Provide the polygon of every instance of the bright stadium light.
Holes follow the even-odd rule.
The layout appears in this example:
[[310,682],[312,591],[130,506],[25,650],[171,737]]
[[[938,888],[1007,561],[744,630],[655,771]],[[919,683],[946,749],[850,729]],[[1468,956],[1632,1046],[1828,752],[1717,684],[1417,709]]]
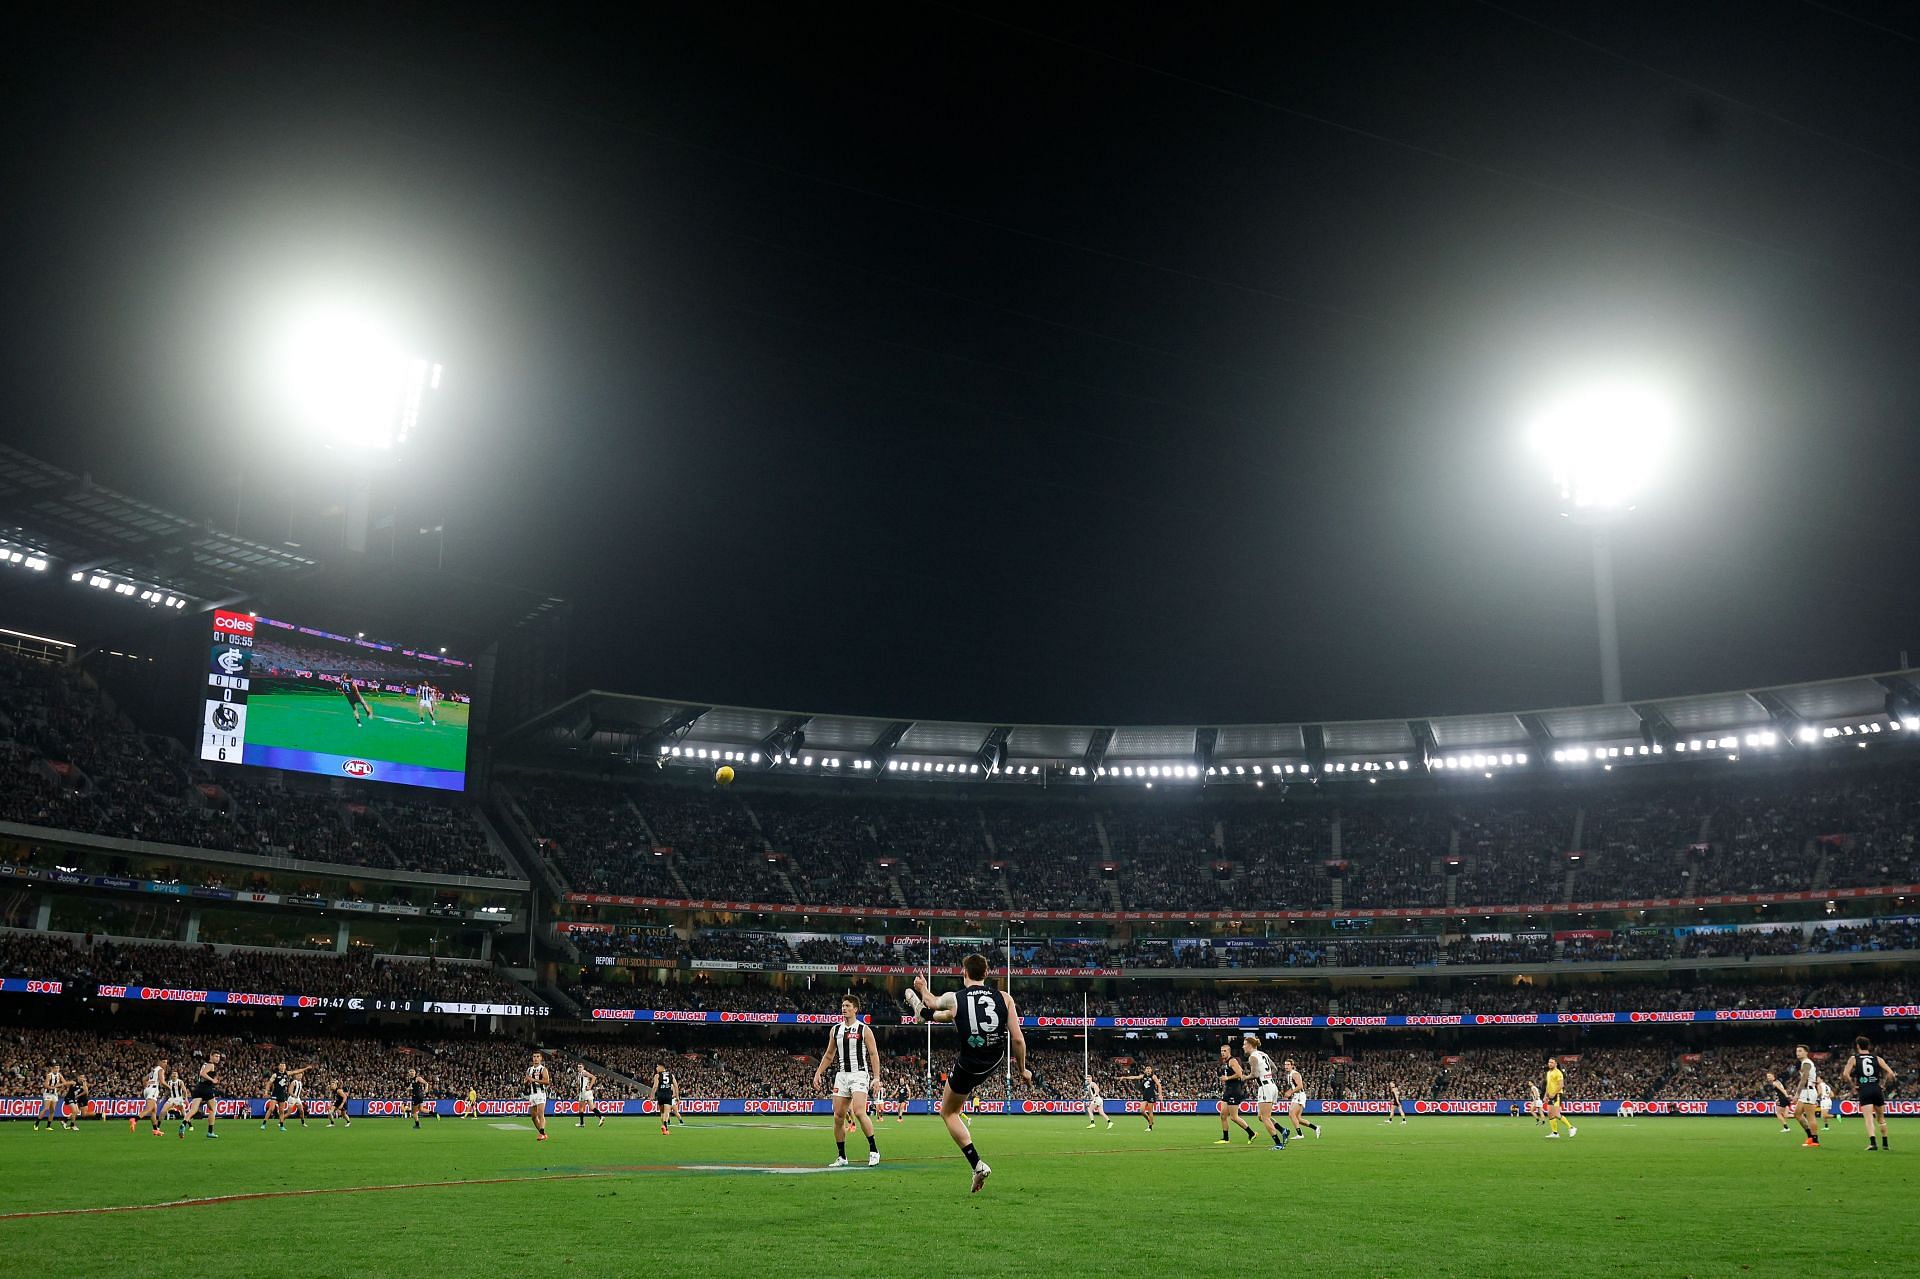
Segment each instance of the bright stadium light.
[[378,454],[399,448],[418,424],[426,395],[440,386],[441,366],[411,350],[375,314],[350,305],[329,303],[312,306],[288,324],[276,356],[276,378],[292,421],[299,432],[326,447]]
[[1546,463],[1552,481],[1569,513],[1605,514],[1627,510],[1650,485],[1672,447],[1675,424],[1673,405],[1663,394],[1647,386],[1628,384],[1595,384],[1564,394],[1544,407],[1529,426],[1530,444]]
[[1615,607],[1612,559],[1607,526],[1628,511],[1651,486],[1673,449],[1677,415],[1669,397],[1643,383],[1601,382],[1570,390],[1547,402],[1532,418],[1527,430],[1530,447],[1542,459],[1561,502],[1563,515],[1591,526],[1603,703],[1614,704],[1623,699]]

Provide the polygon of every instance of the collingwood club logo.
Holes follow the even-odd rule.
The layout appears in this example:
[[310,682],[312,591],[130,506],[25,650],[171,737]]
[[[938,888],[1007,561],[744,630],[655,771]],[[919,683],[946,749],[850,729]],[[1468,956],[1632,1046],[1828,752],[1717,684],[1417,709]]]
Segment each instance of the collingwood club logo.
[[221,732],[230,732],[238,726],[239,716],[236,710],[231,706],[223,703],[215,707],[212,716],[212,722],[215,729]]

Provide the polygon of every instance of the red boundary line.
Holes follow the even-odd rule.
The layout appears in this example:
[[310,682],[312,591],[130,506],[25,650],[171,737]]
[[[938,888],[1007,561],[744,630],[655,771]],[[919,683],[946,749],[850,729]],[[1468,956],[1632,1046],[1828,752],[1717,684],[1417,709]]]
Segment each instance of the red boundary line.
[[216,1205],[259,1200],[475,1186],[544,1181],[557,1181],[603,1177],[612,1174],[601,1172],[578,1173],[434,1181],[426,1182],[241,1193],[144,1204],[28,1211],[0,1214],[0,1221],[7,1221],[68,1216],[113,1214]]

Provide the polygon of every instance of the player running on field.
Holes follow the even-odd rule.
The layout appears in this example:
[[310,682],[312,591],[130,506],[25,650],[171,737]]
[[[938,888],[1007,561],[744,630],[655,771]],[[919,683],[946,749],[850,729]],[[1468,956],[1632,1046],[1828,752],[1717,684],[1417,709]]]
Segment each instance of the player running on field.
[[327,1126],[332,1127],[337,1116],[345,1128],[351,1128],[351,1120],[348,1108],[350,1097],[343,1080],[336,1077],[333,1082],[329,1098],[329,1106],[327,1118]]
[[107,1108],[103,1105],[96,1110],[89,1080],[83,1073],[74,1082],[71,1097],[74,1109],[73,1116],[75,1120],[92,1115],[104,1122]]
[[437,725],[435,709],[439,699],[437,690],[430,684],[422,682],[417,688],[418,706],[418,722],[424,723],[431,722]]
[[1276,1125],[1273,1119],[1273,1111],[1280,1099],[1274,1064],[1270,1056],[1260,1049],[1258,1035],[1250,1032],[1243,1036],[1243,1050],[1245,1055],[1247,1072],[1253,1079],[1255,1088],[1256,1114],[1261,1126],[1273,1140],[1273,1149],[1284,1149],[1291,1137],[1290,1131],[1284,1124]]
[[177,1135],[182,1139],[192,1127],[192,1120],[203,1111],[207,1120],[206,1137],[210,1139],[218,1137],[215,1128],[217,1117],[217,1088],[225,1060],[223,1053],[214,1052],[202,1063],[196,1076],[187,1106],[183,1112]]
[[163,1122],[169,1116],[184,1117],[189,1104],[189,1097],[187,1085],[177,1072],[170,1072],[167,1082],[167,1096],[162,1105],[160,1117]]
[[841,1020],[830,1029],[828,1045],[814,1072],[813,1087],[820,1092],[829,1063],[835,1070],[833,1089],[834,1136],[838,1153],[830,1168],[846,1167],[845,1140],[849,1119],[858,1125],[869,1145],[868,1166],[880,1163],[874,1125],[869,1111],[870,1087],[880,1072],[876,1041],[871,1027],[859,1020],[859,1001],[850,994],[840,1002]]
[[576,1095],[577,1127],[584,1128],[587,1115],[591,1110],[597,1121],[597,1126],[605,1127],[604,1115],[600,1114],[595,1100],[595,1087],[598,1079],[583,1062],[576,1062]]
[[526,1070],[524,1080],[529,1108],[529,1115],[537,1130],[537,1142],[545,1142],[548,1138],[546,1119],[546,1108],[551,1080],[551,1074],[544,1062],[544,1054],[535,1051],[530,1065]]
[[663,1135],[670,1133],[669,1120],[675,1120],[685,1127],[685,1121],[678,1108],[679,1086],[675,1073],[662,1062],[657,1062],[651,1085]]
[[1249,1143],[1254,1139],[1254,1129],[1239,1115],[1239,1107],[1246,1099],[1246,1073],[1238,1058],[1234,1056],[1231,1045],[1223,1044],[1220,1049],[1219,1073],[1220,1081],[1220,1095],[1216,1105],[1221,1123],[1221,1136],[1215,1144],[1231,1144],[1229,1122],[1243,1130]]
[[292,1071],[285,1061],[280,1061],[265,1081],[267,1100],[260,1125],[263,1131],[270,1119],[276,1121],[279,1131],[285,1132],[285,1119],[295,1111],[296,1105],[293,1099],[297,1093],[300,1079],[311,1067],[305,1067]]
[[946,1080],[938,1107],[949,1134],[972,1168],[972,1193],[982,1190],[992,1169],[979,1155],[961,1111],[974,1090],[996,1076],[1011,1053],[1013,1069],[1024,1082],[1032,1082],[1034,1075],[1027,1065],[1027,1046],[1012,997],[986,983],[990,965],[982,954],[967,954],[962,963],[962,990],[935,997],[923,976],[916,976],[906,997],[915,1014],[936,1022],[954,1024],[962,1037],[955,1063]]
[[1857,1092],[1857,1103],[1869,1136],[1869,1151],[1890,1149],[1886,1123],[1886,1091],[1896,1079],[1896,1074],[1890,1064],[1874,1052],[1871,1040],[1865,1036],[1857,1036],[1854,1051],[1843,1070],[1842,1079],[1855,1085]]
[[161,1131],[162,1097],[168,1077],[168,1059],[162,1058],[148,1071],[143,1089],[142,1105],[136,1114],[129,1118],[129,1132],[136,1131],[139,1120],[146,1119],[150,1121],[152,1134],[159,1135]]
[[437,1120],[440,1116],[436,1107],[429,1100],[430,1083],[426,1077],[416,1070],[409,1070],[408,1075],[408,1094],[405,1100],[405,1112],[412,1118],[414,1130],[420,1129],[423,1115],[431,1113]]
[[1140,1084],[1141,1110],[1146,1122],[1146,1132],[1154,1131],[1157,1117],[1157,1108],[1162,1095],[1162,1087],[1152,1064],[1147,1064],[1140,1073],[1120,1076],[1119,1081],[1123,1083],[1136,1081]]
[[297,1117],[301,1128],[307,1127],[307,1103],[304,1093],[304,1076],[314,1068],[310,1066],[293,1071],[288,1084],[288,1099],[283,1109],[283,1115]]
[[1288,1097],[1289,1119],[1295,1136],[1303,1136],[1302,1128],[1311,1129],[1316,1139],[1321,1135],[1319,1125],[1303,1120],[1307,1098],[1304,1077],[1292,1059],[1288,1059],[1283,1063]]
[[52,1131],[56,1123],[63,1123],[61,1112],[61,1097],[66,1084],[66,1079],[57,1063],[48,1067],[44,1077],[40,1111],[33,1123],[34,1130],[39,1131],[44,1120],[47,1131]]
[[1565,1078],[1556,1057],[1549,1057],[1546,1061],[1544,1111],[1549,1129],[1548,1137],[1557,1139],[1560,1135],[1559,1126],[1564,1123],[1569,1137],[1577,1136],[1577,1128],[1562,1114],[1562,1102]]
[[1528,1086],[1529,1095],[1526,1105],[1527,1113],[1533,1116],[1537,1126],[1546,1124],[1546,1115],[1545,1104],[1541,1094],[1539,1082],[1529,1079]]
[[1095,1080],[1090,1074],[1084,1077],[1084,1105],[1088,1120],[1088,1128],[1094,1128],[1099,1118],[1105,1118],[1108,1129],[1113,1127],[1113,1119],[1104,1112],[1105,1100]]

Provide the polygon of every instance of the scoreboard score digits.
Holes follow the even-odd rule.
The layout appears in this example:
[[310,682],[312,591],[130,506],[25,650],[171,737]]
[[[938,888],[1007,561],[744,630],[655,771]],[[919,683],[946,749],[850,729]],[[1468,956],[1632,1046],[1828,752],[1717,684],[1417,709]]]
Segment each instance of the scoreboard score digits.
[[201,758],[208,761],[243,762],[246,727],[247,698],[250,684],[248,673],[257,620],[250,615],[218,610],[214,614],[214,642],[210,658],[203,716]]

